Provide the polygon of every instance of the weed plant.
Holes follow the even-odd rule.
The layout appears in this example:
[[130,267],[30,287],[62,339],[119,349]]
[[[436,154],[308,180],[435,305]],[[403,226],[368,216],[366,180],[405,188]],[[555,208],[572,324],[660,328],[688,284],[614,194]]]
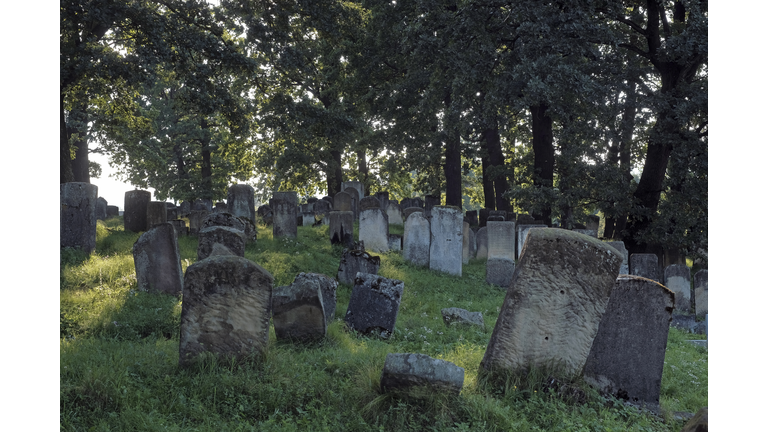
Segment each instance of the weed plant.
[[[381,255],[380,275],[404,281],[405,286],[394,334],[387,340],[355,334],[343,321],[352,287],[339,284],[335,317],[323,342],[301,345],[277,341],[272,328],[266,355],[237,362],[202,356],[189,368],[178,368],[181,299],[170,295],[137,291],[131,248],[140,234],[123,231],[121,217],[98,223],[97,250],[90,257],[74,249],[61,249],[60,425],[62,430],[221,431],[512,431],[679,431],[683,422],[673,418],[676,411],[695,412],[707,403],[707,351],[685,341],[693,336],[670,329],[661,393],[662,417],[656,417],[601,395],[581,381],[558,379],[553,371],[531,371],[526,377],[477,374],[505,294],[503,290],[485,283],[485,262],[471,259],[458,278],[408,264],[397,251]],[[273,274],[275,286],[290,284],[298,273],[307,271],[335,277],[343,248],[330,245],[327,226],[299,227],[298,239],[273,239],[270,227],[259,227],[257,243],[246,246],[245,256]],[[452,362],[465,369],[464,386],[459,396],[428,394],[420,398],[380,393],[379,381],[387,353],[421,353]],[[445,326],[440,311],[447,306],[482,312],[486,328]],[[196,237],[180,237],[179,242],[183,269],[196,261]]]

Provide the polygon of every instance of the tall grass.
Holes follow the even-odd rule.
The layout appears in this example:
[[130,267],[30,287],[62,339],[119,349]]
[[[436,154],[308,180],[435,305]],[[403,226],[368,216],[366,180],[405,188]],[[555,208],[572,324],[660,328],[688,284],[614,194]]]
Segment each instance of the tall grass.
[[[678,431],[683,424],[671,415],[676,411],[694,412],[707,403],[707,352],[684,341],[689,336],[671,329],[662,385],[662,417],[655,417],[602,396],[579,381],[550,380],[545,371],[493,381],[477,373],[505,293],[485,283],[485,262],[474,260],[464,267],[460,278],[409,265],[398,252],[382,253],[380,275],[401,280],[406,284],[394,333],[388,340],[358,335],[343,323],[352,287],[343,284],[338,287],[336,315],[323,342],[305,345],[277,342],[272,328],[266,356],[233,363],[205,356],[191,368],[178,368],[180,298],[168,295],[137,291],[131,249],[139,234],[124,232],[120,217],[98,223],[97,251],[89,258],[72,250],[61,251],[60,421],[62,430],[285,431],[291,430],[366,431],[415,430],[562,431]],[[329,244],[327,227],[300,227],[297,239],[274,239],[269,228],[259,227],[257,243],[246,246],[246,256],[272,273],[276,286],[290,284],[299,272],[313,272],[335,277],[342,249]],[[379,382],[386,354],[400,352],[422,353],[452,362],[465,369],[464,387],[459,397],[433,394],[420,398],[380,393]],[[439,310],[446,307],[457,307],[482,312],[486,327],[445,327]],[[196,261],[196,238],[179,238],[183,268]]]

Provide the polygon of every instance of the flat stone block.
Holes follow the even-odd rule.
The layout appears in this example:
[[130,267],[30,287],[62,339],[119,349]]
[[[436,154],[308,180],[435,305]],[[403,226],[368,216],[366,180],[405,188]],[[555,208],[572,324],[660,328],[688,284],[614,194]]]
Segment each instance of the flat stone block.
[[432,392],[438,392],[458,395],[463,387],[464,375],[464,369],[448,361],[436,359],[426,355],[420,354],[399,353],[395,354],[389,353],[386,358],[380,382],[382,392],[406,392],[417,396]]
[[442,317],[446,326],[459,326],[463,325],[470,326],[479,326],[484,332],[485,328],[484,320],[481,312],[470,312],[464,309],[452,307],[453,308],[445,308],[441,310]]

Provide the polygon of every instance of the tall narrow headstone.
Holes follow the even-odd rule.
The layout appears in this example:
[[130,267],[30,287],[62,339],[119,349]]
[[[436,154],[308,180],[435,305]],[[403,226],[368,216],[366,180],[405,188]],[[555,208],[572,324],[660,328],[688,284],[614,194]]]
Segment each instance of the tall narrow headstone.
[[412,213],[406,220],[404,225],[403,248],[403,258],[413,264],[420,266],[429,266],[430,244],[430,224],[423,211]]
[[293,191],[285,192],[274,192],[271,204],[273,215],[273,237],[285,237],[296,238],[298,233],[297,226],[297,209],[298,199],[297,192]]
[[70,247],[79,248],[89,254],[96,248],[96,230],[97,222],[95,211],[98,189],[97,185],[81,182],[60,183],[60,247]]
[[708,270],[700,270],[694,274],[694,287],[695,303],[696,317],[702,317],[708,315]]
[[248,218],[254,225],[256,222],[256,214],[254,189],[250,186],[246,184],[236,184],[229,187],[227,195],[227,212],[235,216],[242,216]]
[[476,249],[475,235],[468,222],[464,221],[463,223],[462,238],[462,260],[463,264],[467,264],[470,259],[475,259]]
[[359,194],[357,189],[352,187],[348,187],[343,191],[350,195],[351,199],[351,210],[354,212],[355,220],[359,220],[360,205],[360,201],[363,196]]
[[488,259],[488,241],[487,226],[482,226],[484,227],[479,228],[476,234],[476,242],[477,246],[476,257],[478,259]]
[[664,286],[648,279],[623,274],[617,279],[585,365],[583,374],[586,381],[600,390],[657,413],[660,411],[659,403],[662,375],[670,322],[676,295]]
[[425,198],[425,211],[429,216],[431,213],[431,209],[436,206],[440,206],[441,202],[441,198],[440,196],[432,195],[427,195],[423,198]]
[[97,220],[105,220],[107,217],[107,210],[108,204],[106,199],[102,197],[98,197],[96,200],[95,211],[95,216]]
[[658,259],[657,255],[649,253],[642,253],[640,254],[631,254],[629,260],[631,275],[639,276],[659,282],[661,281],[658,271]]
[[133,232],[147,231],[147,207],[151,199],[151,192],[142,190],[134,190],[125,192],[124,211],[124,229]]
[[506,370],[515,374],[523,374],[532,368],[556,367],[566,375],[579,375],[582,371],[619,271],[621,260],[614,249],[593,238],[561,229],[530,229],[524,250],[519,260],[481,365],[485,371]]
[[430,232],[431,232],[429,265],[430,269],[439,271],[458,276],[462,276],[462,268],[463,214],[460,208],[451,206],[434,206],[431,211]]
[[171,223],[165,222],[145,231],[134,244],[132,250],[138,288],[143,291],[153,291],[176,295],[180,294],[183,288],[183,278],[176,230]]
[[684,265],[674,264],[666,267],[664,274],[664,285],[675,294],[675,301],[674,308],[677,313],[687,313],[691,311],[691,290],[690,269]]
[[628,257],[628,252],[625,246],[623,241],[608,241],[607,244],[615,248],[620,251],[623,255],[623,259],[619,274],[629,274]]
[[[386,214],[379,208],[366,208],[360,211],[359,232],[359,240],[364,242],[366,249],[373,252],[382,253],[389,250],[388,237],[388,222]],[[375,201],[378,201],[370,196],[363,199],[371,198]]]
[[515,270],[514,250],[515,246],[515,222],[511,221],[489,221],[486,226],[488,246],[486,269],[486,283],[496,285],[504,289],[508,288]]
[[147,229],[150,229],[154,227],[167,222],[167,207],[165,202],[157,201],[150,201],[147,205],[147,214],[146,219]]
[[354,241],[353,234],[353,220],[354,214],[350,211],[331,211],[329,214],[329,233],[331,244],[341,244],[345,247],[351,247]]
[[196,356],[204,352],[211,352],[221,357],[241,358],[252,354],[261,355],[267,350],[273,281],[272,275],[257,264],[243,257],[228,255],[210,256],[189,266],[185,273],[180,327],[179,364],[183,366],[190,364]]
[[490,210],[486,208],[482,208],[479,212],[479,227],[484,227],[486,226]]

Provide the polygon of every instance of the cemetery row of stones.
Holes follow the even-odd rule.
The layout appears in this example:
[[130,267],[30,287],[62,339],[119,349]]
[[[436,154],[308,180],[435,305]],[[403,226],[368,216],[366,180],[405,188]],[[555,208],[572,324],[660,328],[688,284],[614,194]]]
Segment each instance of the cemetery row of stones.
[[[652,277],[619,274],[626,255],[612,245],[585,234],[556,228],[530,227],[512,221],[490,220],[486,224],[488,278],[509,289],[480,367],[485,371],[508,370],[520,374],[533,367],[558,367],[565,375],[580,375],[601,390],[657,412],[667,335],[677,295]],[[238,357],[266,350],[270,318],[278,338],[300,341],[321,339],[335,310],[337,281],[354,286],[344,321],[353,330],[386,338],[393,332],[404,288],[403,282],[377,276],[379,260],[364,250],[372,243],[378,252],[392,249],[389,243],[370,236],[369,231],[387,232],[388,219],[376,197],[364,197],[359,204],[359,244],[351,241],[353,211],[335,203],[329,214],[330,240],[347,244],[335,280],[325,275],[300,273],[290,286],[273,288],[273,278],[265,269],[244,257],[247,226],[252,224],[254,213],[237,217],[237,197],[228,198],[228,213],[210,214],[200,223],[198,260],[182,274],[177,240],[178,232],[173,223],[164,222],[150,228],[137,240],[133,250],[139,288],[182,294],[180,364],[186,365],[203,351]],[[460,277],[471,234],[460,208],[434,206],[409,213],[404,223],[403,254],[409,261]],[[385,390],[427,385],[457,393],[463,384],[463,368],[424,355],[388,354],[380,383]],[[276,193],[270,204],[274,236],[297,236],[296,192]],[[62,184],[62,230],[76,231],[72,224],[83,201],[96,202],[95,185]],[[462,310],[443,310],[445,323],[466,322],[482,325],[482,315]],[[126,193],[126,220],[130,209],[129,199],[142,190]],[[642,265],[631,258],[629,263],[641,272]],[[333,218],[341,219],[336,230]],[[523,245],[515,249],[515,239]],[[706,292],[706,272],[702,278]]]

